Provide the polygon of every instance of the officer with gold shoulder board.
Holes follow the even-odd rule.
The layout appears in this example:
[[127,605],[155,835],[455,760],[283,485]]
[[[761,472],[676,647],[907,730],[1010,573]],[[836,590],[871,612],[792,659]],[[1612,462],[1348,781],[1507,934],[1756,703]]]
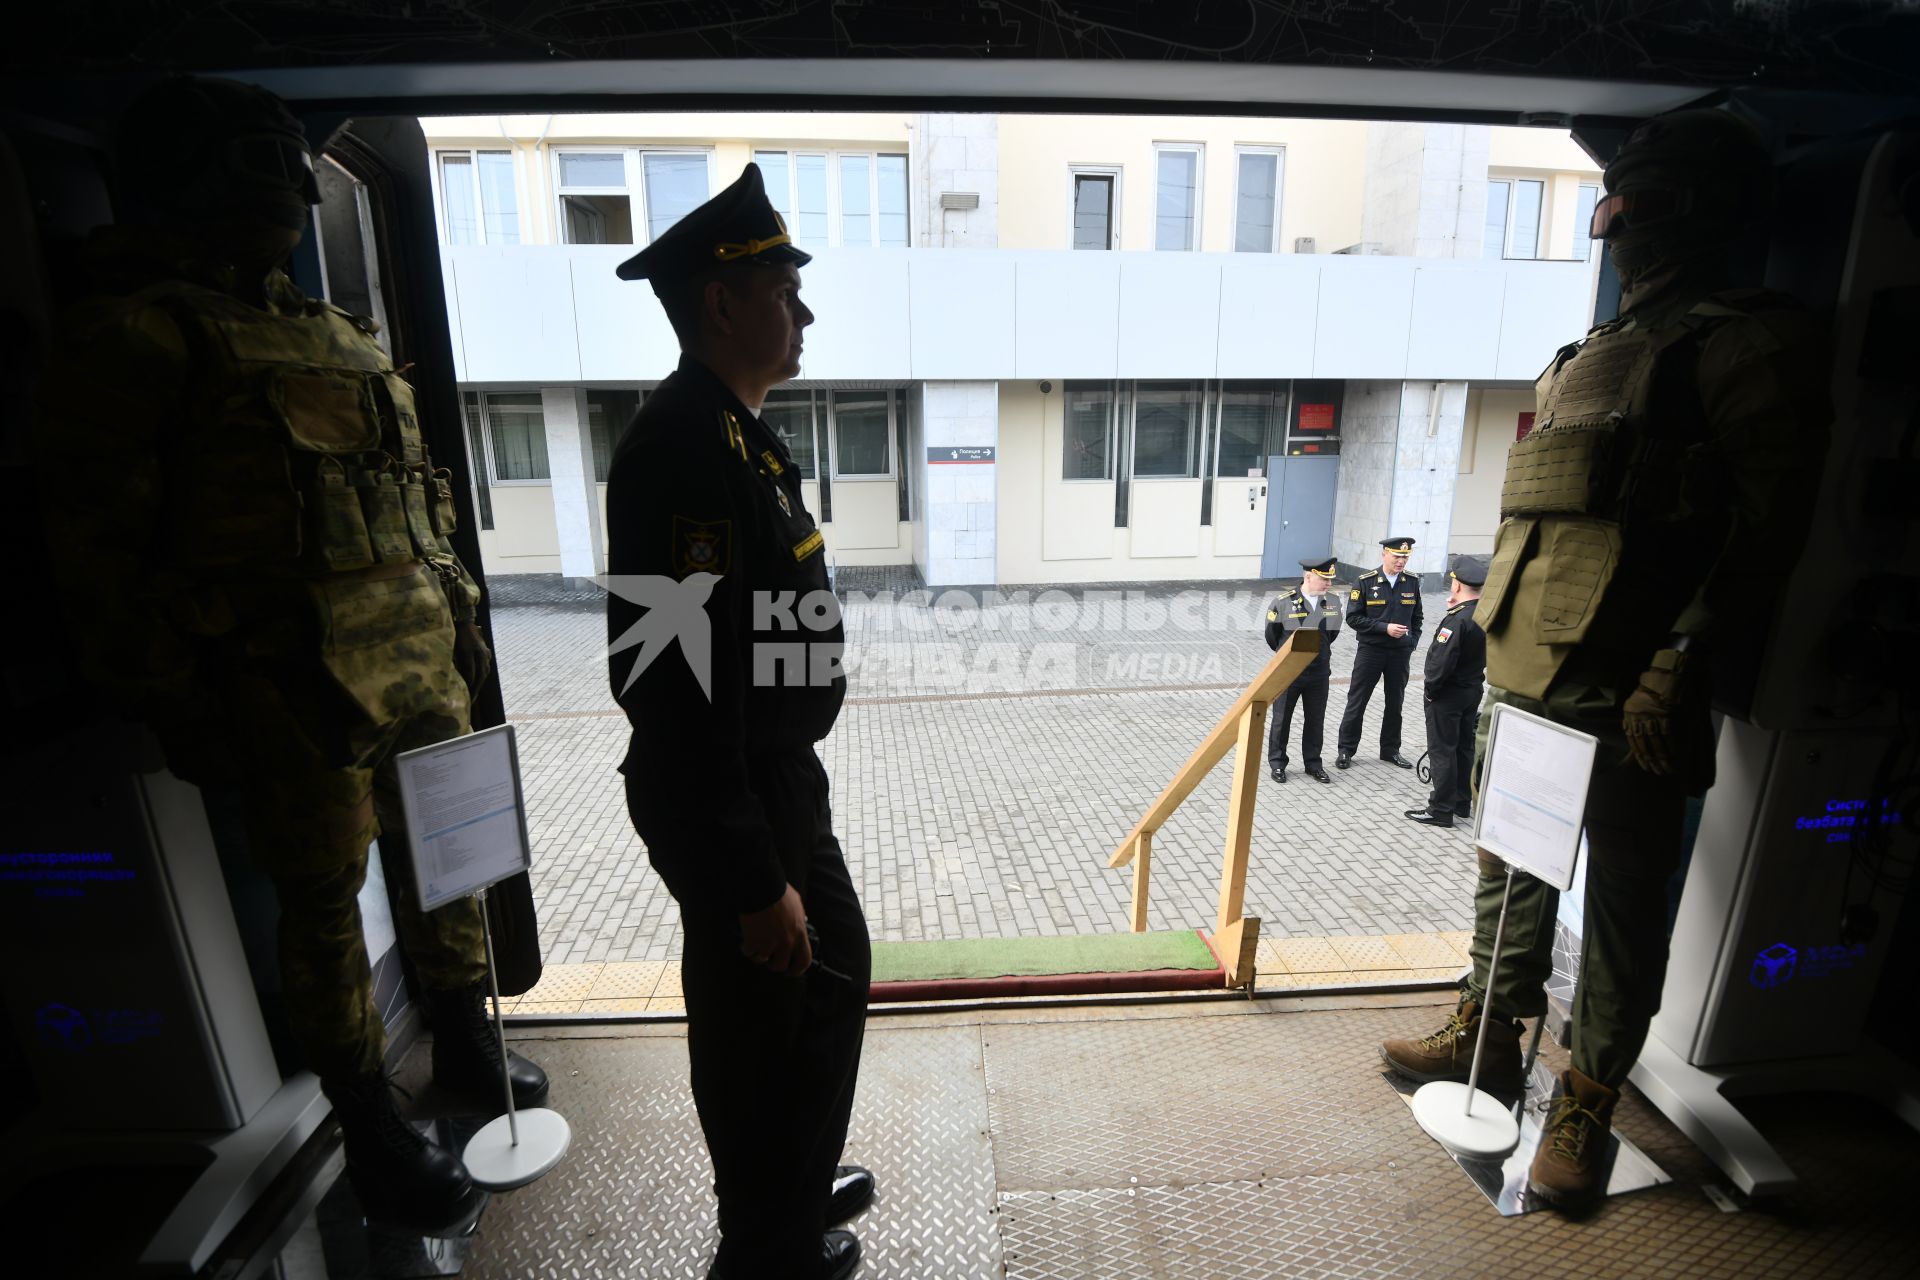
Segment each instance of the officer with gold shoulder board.
[[482,999],[486,970],[479,906],[468,898],[422,913],[405,846],[393,756],[469,732],[469,692],[487,678],[492,658],[473,616],[480,590],[451,550],[455,507],[450,475],[429,459],[411,390],[374,338],[375,322],[302,294],[282,270],[320,197],[301,124],[273,94],[235,81],[177,78],[150,88],[123,114],[115,149],[119,223],[98,229],[85,250],[94,291],[68,313],[51,376],[38,461],[48,475],[86,475],[48,506],[51,542],[83,668],[120,708],[154,726],[174,773],[242,809],[252,858],[274,879],[280,907],[280,975],[292,1026],[342,1125],[348,1175],[369,1215],[427,1228],[464,1216],[478,1197],[459,1158],[427,1142],[399,1116],[384,1070],[385,1030],[373,997],[357,901],[373,837],[383,834],[399,939],[427,993],[435,1080],[488,1108],[499,1105],[504,1069],[519,1106],[539,1106],[549,1089],[542,1069],[509,1051],[504,1063]]
[[[1622,313],[1560,351],[1538,382],[1538,424],[1508,455],[1494,552],[1476,616],[1487,633],[1489,705],[1504,702],[1595,735],[1600,742],[1584,815],[1588,840],[1582,968],[1572,1013],[1570,1069],[1562,1074],[1528,1178],[1531,1195],[1573,1209],[1603,1195],[1612,1111],[1659,1005],[1667,963],[1666,888],[1680,858],[1685,801],[1712,783],[1714,763],[1706,665],[1716,640],[1750,613],[1751,564],[1790,564],[1804,530],[1806,503],[1795,500],[1808,464],[1820,458],[1829,417],[1825,339],[1796,300],[1764,289],[1735,289],[1729,251],[1765,217],[1772,180],[1769,148],[1754,128],[1729,111],[1696,108],[1653,119],[1633,131],[1605,172],[1607,195],[1595,206],[1591,234],[1607,243],[1623,284]],[[1434,1033],[1381,1046],[1389,1067],[1407,1079],[1465,1079],[1483,1018],[1488,1020],[1482,1079],[1492,1087],[1520,1085],[1519,1017],[1543,1013],[1558,895],[1531,876],[1514,878],[1496,989],[1486,983],[1506,869],[1482,852],[1471,969],[1457,1011]]]
[[1270,728],[1268,755],[1272,779],[1283,784],[1287,779],[1287,746],[1296,705],[1303,710],[1301,749],[1305,773],[1320,783],[1331,783],[1322,756],[1325,711],[1330,681],[1331,651],[1341,623],[1341,605],[1332,589],[1336,559],[1331,556],[1299,561],[1304,575],[1300,586],[1283,591],[1269,606],[1264,634],[1270,650],[1277,650],[1287,631],[1313,627],[1321,631],[1321,648],[1312,663],[1286,690]]
[[615,451],[608,489],[610,678],[633,731],[622,766],[630,815],[656,870],[681,906],[691,1088],[713,1164],[721,1238],[710,1276],[754,1280],[844,1278],[857,1267],[861,1248],[851,1231],[833,1229],[865,1208],[875,1185],[867,1169],[838,1163],[847,1134],[865,1022],[870,963],[867,926],[830,819],[828,780],[815,746],[831,730],[845,695],[844,630],[827,575],[823,535],[804,506],[798,466],[759,412],[770,388],[798,374],[804,330],[815,319],[801,299],[799,269],[812,259],[794,246],[751,163],[740,179],[667,230],[617,270],[621,278],[649,280],[683,348],[678,368],[649,396]]
[[1379,745],[1380,759],[1401,768],[1414,767],[1401,753],[1403,695],[1410,679],[1410,656],[1417,647],[1424,622],[1419,575],[1405,571],[1416,540],[1406,535],[1381,539],[1381,568],[1361,573],[1349,595],[1346,622],[1356,635],[1355,659],[1338,734],[1336,768],[1348,769],[1359,747],[1366,709],[1377,683],[1385,682]]
[[1426,807],[1407,811],[1405,817],[1425,825],[1448,827],[1471,816],[1470,780],[1478,715],[1485,675],[1485,635],[1475,620],[1475,610],[1486,575],[1486,561],[1471,555],[1458,556],[1450,575],[1448,608],[1427,651],[1423,688],[1432,789]]

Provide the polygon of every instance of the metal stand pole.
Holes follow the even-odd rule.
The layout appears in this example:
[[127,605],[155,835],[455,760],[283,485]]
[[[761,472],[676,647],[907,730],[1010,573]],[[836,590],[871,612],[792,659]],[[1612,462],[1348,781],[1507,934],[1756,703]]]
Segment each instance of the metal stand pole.
[[1514,874],[1514,867],[1508,862],[1501,906],[1480,1012],[1480,1024],[1465,1097],[1463,1112],[1470,1115],[1481,1063],[1481,1058],[1490,1018],[1488,1005],[1494,988]]
[[476,894],[482,920],[494,1028],[502,1066],[502,1079],[511,1144],[517,1147],[519,1140],[517,1120],[507,1064],[508,1060],[504,1039],[503,1017],[501,1011],[489,917],[486,908],[487,889],[481,888]]

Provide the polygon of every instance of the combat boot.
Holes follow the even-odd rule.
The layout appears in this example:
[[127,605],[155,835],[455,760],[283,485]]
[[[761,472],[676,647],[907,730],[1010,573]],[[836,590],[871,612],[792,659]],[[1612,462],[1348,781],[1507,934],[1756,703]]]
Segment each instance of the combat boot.
[[383,1074],[350,1081],[323,1081],[322,1089],[332,1104],[344,1138],[347,1176],[368,1216],[424,1230],[457,1222],[482,1194],[474,1187],[460,1158],[430,1142],[399,1114],[388,1080]]
[[[487,1109],[489,1114],[504,1114],[501,1045],[489,1014],[485,985],[477,983],[462,988],[428,992],[428,1010],[433,1032],[432,1063],[435,1084]],[[542,1068],[509,1049],[506,1054],[506,1069],[516,1110],[543,1106],[549,1095],[549,1080]]]
[[[1468,1081],[1481,1025],[1480,1008],[1476,1001],[1464,1001],[1439,1030],[1419,1039],[1392,1039],[1381,1043],[1381,1057],[1394,1073],[1417,1084],[1438,1081]],[[1523,1058],[1520,1046],[1522,1027],[1517,1020],[1497,1019],[1489,1022],[1478,1085],[1492,1093],[1518,1093],[1523,1083]]]
[[1544,1124],[1540,1144],[1529,1171],[1529,1192],[1561,1210],[1572,1211],[1586,1207],[1604,1195],[1612,1111],[1618,1099],[1618,1092],[1594,1081],[1571,1067],[1561,1075]]

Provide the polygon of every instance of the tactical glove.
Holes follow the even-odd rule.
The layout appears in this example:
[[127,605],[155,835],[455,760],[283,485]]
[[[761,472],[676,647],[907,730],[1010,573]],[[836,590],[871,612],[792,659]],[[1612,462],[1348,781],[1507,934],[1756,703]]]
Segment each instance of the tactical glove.
[[477,623],[470,620],[455,624],[454,664],[470,693],[476,693],[489,677],[493,666],[493,655]]
[[1632,757],[1641,768],[1657,775],[1675,774],[1686,762],[1675,758],[1684,752],[1678,736],[1688,655],[1672,648],[1657,651],[1648,670],[1641,674],[1638,685],[1623,706],[1623,726]]

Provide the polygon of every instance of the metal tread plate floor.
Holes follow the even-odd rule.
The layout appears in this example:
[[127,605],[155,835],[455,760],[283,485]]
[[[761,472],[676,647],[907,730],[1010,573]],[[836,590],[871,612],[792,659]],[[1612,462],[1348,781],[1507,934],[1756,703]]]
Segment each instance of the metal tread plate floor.
[[[1437,1025],[1438,1008],[1397,996],[1071,1011],[1013,1010],[881,1018],[870,1022],[847,1157],[874,1167],[880,1188],[874,1207],[854,1224],[868,1253],[860,1276],[896,1280],[1344,1277],[1427,1276],[1710,1277],[1911,1275],[1917,1243],[1901,1190],[1920,1155],[1920,1139],[1868,1105],[1827,1097],[1756,1102],[1751,1113],[1803,1175],[1802,1191],[1784,1203],[1723,1213],[1701,1190],[1726,1183],[1683,1137],[1628,1090],[1616,1123],[1675,1179],[1671,1185],[1609,1201],[1580,1223],[1547,1211],[1503,1220],[1379,1078],[1378,1040]],[[494,1198],[463,1275],[480,1280],[700,1277],[715,1244],[709,1166],[685,1084],[685,1038],[656,1026],[631,1036],[609,1026],[516,1037],[554,1076],[552,1104],[572,1122],[576,1143],[561,1166],[538,1184]],[[407,1075],[424,1075],[424,1049],[415,1049]]]

